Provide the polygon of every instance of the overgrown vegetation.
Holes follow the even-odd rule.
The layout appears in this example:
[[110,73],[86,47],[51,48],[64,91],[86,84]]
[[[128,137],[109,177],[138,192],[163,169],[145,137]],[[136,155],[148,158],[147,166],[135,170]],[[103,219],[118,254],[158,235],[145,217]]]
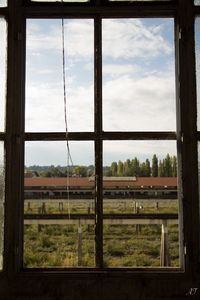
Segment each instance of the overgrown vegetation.
[[[25,225],[24,236],[24,266],[29,268],[40,267],[95,267],[95,262],[94,224],[81,225],[82,234],[78,229],[78,225],[68,225]],[[129,225],[125,224],[117,225],[104,224],[103,230],[104,238],[104,265],[107,267],[160,267],[161,225]],[[113,199],[104,201],[104,213],[135,213],[135,205],[139,206],[139,213],[178,213],[177,201],[173,200],[140,200],[136,203],[128,199]],[[171,261],[171,266],[175,267],[179,265],[179,254],[178,225],[168,225],[169,239],[169,249]],[[94,203],[90,200],[70,200],[71,213],[94,213]],[[68,203],[64,203],[63,211],[60,212],[57,200],[46,205],[46,213],[68,213]],[[37,213],[41,203],[33,200],[30,206],[25,200],[25,213]]]

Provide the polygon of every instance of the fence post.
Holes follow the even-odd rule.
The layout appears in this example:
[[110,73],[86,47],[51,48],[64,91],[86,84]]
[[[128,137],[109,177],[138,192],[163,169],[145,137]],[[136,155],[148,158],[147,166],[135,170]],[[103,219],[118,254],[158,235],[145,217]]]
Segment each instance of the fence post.
[[59,202],[59,211],[63,211],[64,210],[63,203],[64,202]]
[[[139,203],[135,201],[135,214],[139,214],[140,212],[140,210]],[[136,226],[135,224],[136,234],[139,234],[141,232],[141,228],[140,224],[136,224]]]
[[32,211],[31,207],[31,203],[29,202],[28,201],[28,205],[27,209],[28,211]]
[[78,232],[78,266],[81,266],[82,264],[82,230],[80,221],[79,219]]
[[170,259],[169,248],[168,231],[167,224],[167,220],[163,220],[162,223],[161,236],[161,240],[160,257],[160,266],[163,267],[169,267],[170,265]]

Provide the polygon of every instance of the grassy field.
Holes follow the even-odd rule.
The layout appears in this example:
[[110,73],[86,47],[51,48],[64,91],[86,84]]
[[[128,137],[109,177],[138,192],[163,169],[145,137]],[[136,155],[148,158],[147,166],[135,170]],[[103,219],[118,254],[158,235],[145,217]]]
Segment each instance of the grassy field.
[[[95,267],[95,245],[94,240],[95,238],[93,225],[82,225],[81,241],[77,225],[24,225],[24,266],[29,268],[42,267]],[[104,262],[105,267],[160,267],[161,225],[112,225],[104,224],[103,228],[104,238],[103,240]],[[53,214],[54,213],[68,213],[68,207],[70,206],[70,213],[94,213],[94,202],[91,200],[70,200],[70,204],[64,203],[63,210],[59,211],[59,200],[52,202],[45,200],[45,213]],[[171,200],[139,200],[137,206],[140,207],[139,213],[178,213],[177,201]],[[104,213],[135,213],[136,202],[128,199],[104,200]],[[169,250],[171,262],[171,267],[179,267],[179,240],[178,225],[168,225]],[[25,213],[42,213],[42,203],[38,201],[31,201],[29,200],[25,202]]]

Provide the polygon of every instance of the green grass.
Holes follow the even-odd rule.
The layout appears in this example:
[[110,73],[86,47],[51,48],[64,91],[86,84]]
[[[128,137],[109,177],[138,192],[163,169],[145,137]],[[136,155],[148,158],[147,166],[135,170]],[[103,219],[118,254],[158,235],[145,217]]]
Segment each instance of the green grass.
[[[78,229],[77,225],[24,225],[24,266],[28,268],[43,267],[95,267],[95,256],[94,225],[82,225],[82,250],[78,258]],[[103,241],[104,263],[105,267],[160,267],[161,225],[141,225],[136,227],[136,225],[104,225],[103,229],[104,237]],[[139,205],[143,206],[140,213],[177,213],[178,210],[176,201],[170,200],[162,200],[157,210],[155,200],[139,200]],[[171,263],[172,267],[179,267],[179,254],[178,225],[172,225],[168,227],[169,248]],[[134,213],[134,201],[124,200],[110,200],[104,201],[104,213]],[[70,213],[93,213],[93,209],[91,204],[91,200],[70,200]],[[46,213],[67,213],[69,208],[66,202],[64,205],[64,210],[60,212],[58,208],[58,202],[48,204],[46,200]],[[25,213],[37,213],[41,205],[39,201],[31,202],[31,212],[25,202]]]

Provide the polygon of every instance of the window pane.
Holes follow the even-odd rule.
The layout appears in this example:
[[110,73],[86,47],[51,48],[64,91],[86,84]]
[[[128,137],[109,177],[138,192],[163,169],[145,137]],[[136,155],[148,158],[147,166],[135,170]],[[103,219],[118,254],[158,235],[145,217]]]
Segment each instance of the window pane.
[[196,63],[196,76],[197,94],[197,129],[200,130],[200,19],[198,16],[195,21],[195,45]]
[[104,215],[104,258],[105,266],[111,267],[179,267],[179,231],[178,212],[177,175],[176,141],[107,141],[104,144],[104,193],[103,207]]
[[[171,0],[132,0],[131,2],[162,2],[162,1],[166,2],[173,1]],[[108,0],[113,2],[117,1],[122,2],[120,1],[124,2],[126,1],[130,2],[131,1],[129,0]]]
[[172,19],[157,19],[109,19],[103,20],[103,110],[104,130],[113,131],[129,130],[140,131],[164,131],[176,129],[175,86],[174,38],[174,23]]
[[200,5],[200,0],[194,0],[194,4],[196,5]]
[[[36,132],[41,131],[51,132],[65,131],[64,105],[63,92],[62,57],[62,35],[61,20],[40,20],[28,20],[27,25],[27,48],[26,71],[26,131],[32,131]],[[93,63],[94,59],[94,31],[93,20],[86,20],[73,19],[65,21],[65,57],[66,63],[66,106],[68,126],[68,131],[93,131],[94,129],[94,71]]]
[[25,193],[24,208],[25,216],[24,255],[24,266],[28,268],[41,267],[94,267],[95,254],[94,247],[94,181],[89,178],[94,175],[94,151],[92,142],[70,142],[71,155],[74,161],[74,165],[67,168],[66,153],[66,142],[26,142],[26,149],[25,184]]
[[7,57],[6,53],[7,49],[7,24],[4,18],[0,18],[0,34],[1,38],[0,55],[0,131],[4,131],[5,127],[5,108],[6,90],[6,70],[7,62],[6,64]]
[[[30,0],[33,2],[62,2],[62,1],[62,0]],[[72,2],[90,2],[87,0],[63,0],[63,1],[64,2],[68,3],[67,2],[69,3]]]
[[7,0],[0,0],[0,7],[4,7],[7,6]]
[[4,143],[2,142],[0,142],[0,270],[2,270],[3,266],[3,251],[4,233],[4,198],[5,180],[5,171],[4,152]]

